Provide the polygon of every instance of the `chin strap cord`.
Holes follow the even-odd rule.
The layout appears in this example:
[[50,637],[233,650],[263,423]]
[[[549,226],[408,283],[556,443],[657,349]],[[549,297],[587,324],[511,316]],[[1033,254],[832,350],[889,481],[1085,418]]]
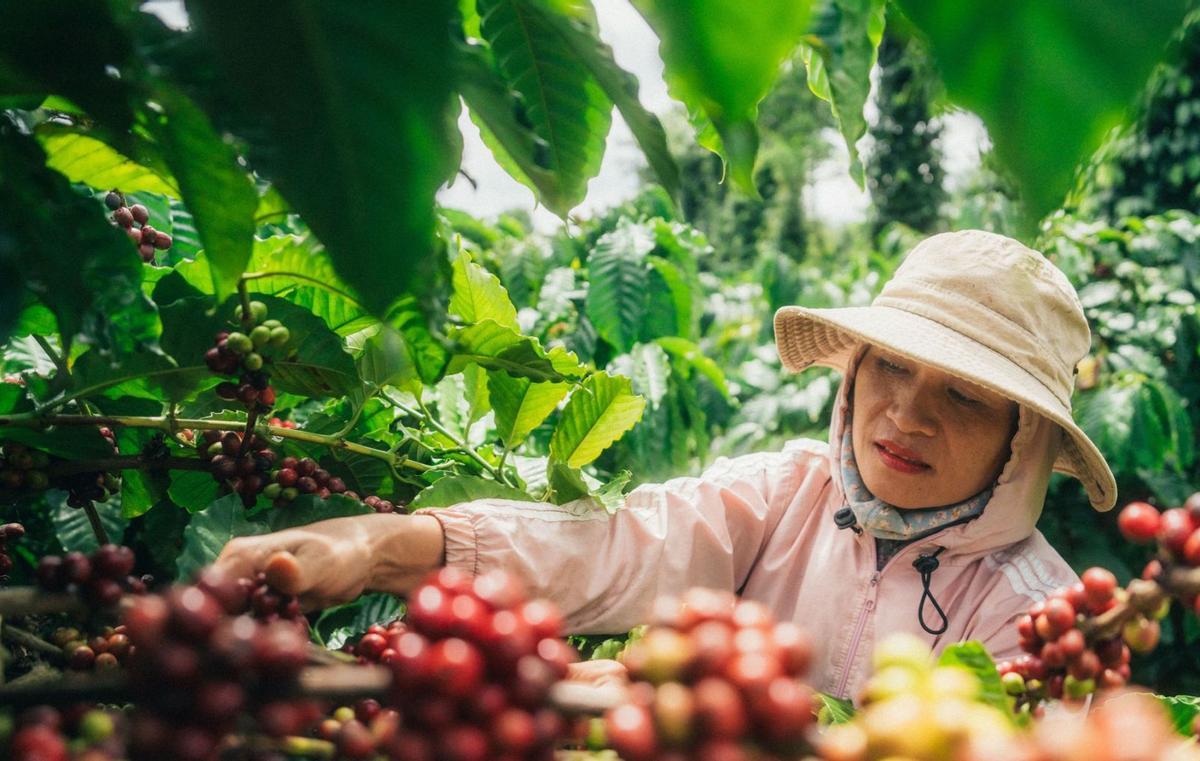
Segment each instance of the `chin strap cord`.
[[[927,633],[937,636],[942,634],[948,629],[948,620],[943,610],[931,592],[930,585],[932,575],[939,567],[938,557],[946,548],[938,547],[936,551],[931,554],[923,554],[913,561],[912,565],[921,575],[923,591],[918,610],[919,623]],[[927,598],[931,602],[941,621],[940,627],[936,629],[930,627],[925,621],[924,611]]]

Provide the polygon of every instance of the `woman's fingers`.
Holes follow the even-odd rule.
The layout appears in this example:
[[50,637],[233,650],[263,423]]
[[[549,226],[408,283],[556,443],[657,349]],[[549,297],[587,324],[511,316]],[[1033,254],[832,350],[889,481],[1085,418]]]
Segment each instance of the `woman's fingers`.
[[300,595],[306,593],[310,585],[307,580],[305,570],[295,555],[288,551],[278,551],[269,556],[263,569],[268,583],[277,590],[290,595]]

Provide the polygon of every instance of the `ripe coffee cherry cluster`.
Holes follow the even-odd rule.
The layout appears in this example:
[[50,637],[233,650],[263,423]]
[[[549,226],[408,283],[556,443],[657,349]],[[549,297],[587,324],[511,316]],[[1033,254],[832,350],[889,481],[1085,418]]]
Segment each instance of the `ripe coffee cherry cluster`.
[[100,547],[89,556],[79,552],[69,552],[62,556],[48,555],[41,558],[36,570],[37,583],[45,590],[53,592],[78,592],[91,606],[104,607],[115,605],[125,593],[145,594],[150,577],[137,578],[131,575],[135,564],[135,555],[129,547],[107,544]]
[[[1149,562],[1143,572],[1143,578],[1162,582],[1170,570],[1177,567],[1200,568],[1200,491],[1191,495],[1182,507],[1168,509],[1160,513],[1154,506],[1144,502],[1132,502],[1125,506],[1118,517],[1118,525],[1123,535],[1131,542],[1142,544],[1157,543],[1157,557]],[[1167,589],[1190,607],[1200,615],[1200,598],[1189,590]]]
[[[1048,698],[1056,699],[1081,700],[1098,688],[1113,689],[1123,686],[1130,677],[1130,648],[1119,635],[1100,639],[1084,634],[1089,620],[1113,608],[1125,599],[1125,592],[1117,588],[1115,575],[1104,569],[1096,567],[1086,570],[1080,582],[1068,588],[1058,590],[1032,606],[1028,614],[1020,618],[1017,623],[1020,646],[1028,655],[998,664],[1006,690],[1017,697],[1021,710],[1035,710],[1039,702]],[[1145,638],[1129,640],[1140,649]]]
[[[851,722],[829,727],[817,741],[820,758],[842,761],[882,761],[886,759],[929,759],[967,761],[975,759],[1060,759],[1056,756],[1010,753],[1009,744],[1022,740],[1013,723],[1004,711],[979,701],[981,685],[975,674],[961,667],[934,665],[927,642],[908,634],[894,634],[881,641],[874,654],[874,672],[859,697],[862,707]],[[993,748],[1004,748],[1002,752],[990,756]]]
[[51,642],[61,647],[68,666],[71,670],[84,671],[113,669],[126,662],[135,649],[130,642],[124,625],[113,627],[105,627],[103,633],[89,638],[74,627],[57,628],[51,635]]
[[50,706],[39,706],[23,712],[18,718],[15,730],[6,746],[0,740],[0,756],[15,761],[66,761],[71,758],[80,761],[114,761],[125,758],[122,729],[124,721],[119,713],[112,713],[84,704],[61,713]]
[[125,230],[130,239],[134,242],[143,261],[147,263],[154,263],[156,250],[168,250],[174,242],[170,235],[154,229],[149,223],[149,213],[147,208],[140,204],[126,205],[126,199],[118,190],[112,190],[105,196],[105,204],[112,212],[112,220]]
[[216,334],[213,347],[205,353],[205,363],[212,373],[219,375],[238,375],[237,383],[226,381],[217,385],[216,392],[223,399],[242,402],[250,410],[268,410],[275,405],[276,392],[269,384],[269,374],[266,368],[271,359],[269,354],[286,346],[291,338],[290,331],[277,320],[266,319],[267,307],[262,301],[251,301],[248,312],[237,306],[237,315],[242,331],[221,331]]
[[0,490],[8,491],[33,490],[43,490],[49,486],[49,479],[44,470],[50,461],[49,455],[42,451],[34,450],[19,442],[4,442],[0,452]]
[[345,494],[355,499],[359,498],[356,493],[347,491],[346,485],[342,479],[332,475],[311,458],[284,457],[280,462],[280,466],[273,476],[273,482],[263,494],[269,498],[273,499],[276,506],[286,505],[301,494],[314,494],[325,499],[333,494]]
[[669,756],[690,759],[757,757],[753,753],[800,757],[809,751],[809,734],[814,722],[814,692],[800,681],[811,663],[812,645],[806,634],[793,623],[777,623],[764,605],[712,590],[692,589],[679,601],[660,600],[654,623],[641,638],[630,646],[623,660],[633,681],[630,701],[607,712],[604,720],[607,743],[626,761],[649,761]]
[[290,733],[319,718],[320,712],[286,702],[255,703],[256,696],[274,693],[295,678],[308,659],[308,636],[291,622],[281,620],[265,623],[238,612],[246,606],[247,588],[242,582],[209,569],[197,585],[174,587],[164,595],[148,595],[137,599],[122,618],[135,649],[127,666],[135,690],[155,698],[143,704],[131,727],[131,759],[172,758],[201,761],[212,757],[223,737],[232,730],[244,711],[254,711],[265,731]]
[[[384,626],[379,624],[370,626],[357,643],[348,643],[342,649],[351,654],[358,656],[361,662],[381,662],[384,653],[389,651],[390,645],[399,639],[408,629],[404,622],[399,619]],[[394,648],[389,654],[389,660],[394,654]]]
[[358,649],[365,659],[385,639],[377,659],[391,667],[395,680],[390,704],[403,716],[404,731],[381,747],[392,759],[439,758],[473,761],[492,759],[552,759],[556,741],[566,733],[566,720],[547,703],[550,687],[565,676],[577,653],[560,638],[563,620],[553,605],[539,600],[527,601],[515,578],[497,570],[477,577],[449,567],[434,574],[409,597],[406,630],[382,635],[371,631],[359,642]]
[[233,431],[206,430],[197,438],[196,445],[202,459],[208,463],[212,477],[221,487],[224,493],[237,492],[246,508],[251,508],[255,503],[258,495],[270,482],[270,472],[277,456],[266,440],[254,433],[243,455],[243,432]]
[[376,699],[359,700],[353,707],[343,706],[333,711],[332,715],[320,722],[316,730],[317,737],[335,744],[339,759],[365,759],[375,757],[380,748],[393,746],[401,729],[401,717],[397,711],[382,707]]
[[8,552],[7,541],[19,539],[24,536],[25,530],[22,524],[18,523],[7,523],[0,526],[0,582],[4,582],[8,580],[7,574],[12,570],[14,564],[12,559]]

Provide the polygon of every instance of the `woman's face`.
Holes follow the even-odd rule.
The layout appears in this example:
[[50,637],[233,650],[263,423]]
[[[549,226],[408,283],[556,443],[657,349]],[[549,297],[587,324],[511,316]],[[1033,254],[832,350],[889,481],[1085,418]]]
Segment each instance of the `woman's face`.
[[1017,427],[1017,403],[946,373],[872,346],[861,360],[853,387],[852,447],[864,484],[878,499],[900,508],[923,508],[955,504],[970,497],[992,484],[1009,457],[1009,445]]

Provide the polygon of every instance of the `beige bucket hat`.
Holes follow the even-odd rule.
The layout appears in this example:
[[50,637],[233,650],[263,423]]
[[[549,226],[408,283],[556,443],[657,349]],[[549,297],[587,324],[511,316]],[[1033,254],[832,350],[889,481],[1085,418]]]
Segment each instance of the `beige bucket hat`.
[[1109,511],[1116,502],[1116,481],[1102,454],[1072,419],[1071,404],[1076,364],[1090,351],[1090,331],[1077,294],[1063,273],[1041,254],[1010,238],[977,229],[933,235],[914,247],[870,307],[820,309],[789,306],[779,309],[773,318],[777,346],[785,368],[796,372],[815,364],[845,371],[855,346],[864,341],[960,377],[1024,405],[1056,423],[1066,432],[1053,469],[1080,480],[1094,509]]

